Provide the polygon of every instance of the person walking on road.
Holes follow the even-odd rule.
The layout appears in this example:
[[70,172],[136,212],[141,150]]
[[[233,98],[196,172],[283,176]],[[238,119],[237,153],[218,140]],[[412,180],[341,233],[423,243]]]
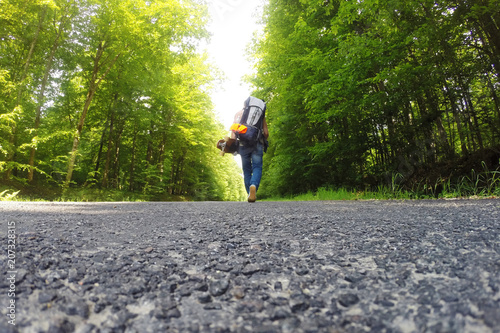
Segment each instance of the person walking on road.
[[239,145],[238,152],[241,156],[245,187],[248,195],[248,202],[255,202],[257,198],[256,194],[258,190],[262,176],[263,154],[267,149],[269,133],[265,117],[266,107],[266,103],[255,97],[251,96],[244,102],[244,106],[241,111],[237,112],[234,118],[234,124],[231,126],[232,136],[239,139]]

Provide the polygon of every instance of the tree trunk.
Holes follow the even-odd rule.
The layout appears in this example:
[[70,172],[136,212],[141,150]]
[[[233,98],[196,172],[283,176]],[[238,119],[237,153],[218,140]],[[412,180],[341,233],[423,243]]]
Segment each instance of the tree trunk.
[[482,31],[486,36],[486,38],[482,37],[481,38],[485,44],[489,47],[490,52],[488,53],[496,71],[500,77],[500,28],[499,30],[500,23],[500,19],[498,11],[495,13],[486,13],[482,14],[479,18],[478,23]]
[[112,186],[117,189],[119,188],[120,181],[119,177],[120,175],[119,168],[120,170],[119,157],[121,141],[122,133],[123,135],[124,126],[121,126],[121,129],[119,126],[116,136],[115,145],[114,158],[111,169],[112,171],[111,175],[113,176],[110,178],[114,180],[114,184]]
[[460,100],[460,105],[464,115],[465,120],[464,118],[465,133],[467,137],[468,151],[475,151],[477,150],[477,146],[473,135],[472,136],[473,131],[473,127],[471,117],[465,101],[465,96],[461,96],[463,97]]
[[173,150],[172,155],[172,161],[171,166],[170,177],[169,194],[174,194],[175,178],[174,180],[175,174],[175,159],[176,157],[175,150]]
[[[39,36],[46,13],[47,8],[45,5],[41,15],[40,13],[39,23],[29,50],[28,54],[19,85],[17,93],[17,97],[16,102],[14,109],[16,109],[21,103],[22,94],[23,90],[24,82],[27,77],[28,71],[33,53]],[[16,150],[15,143],[16,145],[16,137],[17,125],[15,121],[12,125],[12,130],[11,135],[9,139],[9,143],[13,150],[7,155],[6,162],[13,162]],[[8,180],[11,178],[12,168],[7,165],[7,169],[5,175],[5,179]]]
[[77,154],[78,147],[86,116],[92,100],[97,88],[94,83],[91,82],[87,96],[84,106],[83,111],[77,126],[77,130],[74,138],[68,166],[68,170],[65,184],[65,188],[69,187],[69,184],[72,178],[72,174],[73,172]]
[[[426,91],[426,95],[428,103],[431,109],[432,121],[436,123],[437,129],[437,135],[439,139],[440,146],[442,146],[444,151],[447,158],[451,156],[451,149],[445,129],[442,123],[441,113],[439,109],[439,104],[437,100],[437,96],[435,95],[433,91]],[[436,151],[436,155],[434,159],[438,159],[437,150]]]
[[130,169],[129,176],[129,191],[134,191],[135,173],[135,167],[136,147],[136,143],[138,131],[137,129],[137,125],[135,122],[134,127],[134,133],[132,146],[131,159]]
[[75,135],[68,165],[68,170],[64,187],[65,189],[68,188],[71,181],[76,159],[79,144],[86,116],[91,103],[97,89],[100,84],[110,71],[114,64],[122,53],[118,53],[108,66],[108,67],[104,74],[98,79],[98,74],[100,67],[99,62],[103,55],[104,51],[106,47],[102,41],[99,45],[96,55],[94,59],[94,66],[91,79],[89,84],[89,88],[83,109],[80,119],[78,123],[77,128]]
[[176,187],[177,189],[176,194],[178,195],[182,195],[184,191],[183,190],[183,183],[184,163],[187,151],[185,150],[184,149],[182,156],[179,160],[177,167],[176,174],[176,181],[177,185]]
[[466,96],[466,98],[469,110],[472,117],[472,119],[474,126],[474,132],[476,133],[477,141],[478,139],[479,148],[482,149],[484,148],[482,137],[476,111],[469,93],[467,91]]
[[456,103],[455,98],[451,92],[451,91],[446,81],[444,83],[451,106],[452,110],[452,113],[456,124],[461,146],[462,153],[467,155],[468,151],[466,143],[466,139],[464,135],[464,130],[462,126],[462,124],[459,113],[459,109]]
[[94,170],[94,180],[96,180],[95,174],[99,171],[100,166],[100,162],[104,144],[104,141],[108,124],[109,122],[109,118],[105,123],[103,131],[101,135],[100,143],[99,148],[96,159],[95,163],[96,163]]
[[494,102],[495,108],[497,115],[497,125],[495,128],[495,129],[497,132],[499,127],[500,129],[500,100],[496,93],[495,88],[492,82],[490,77],[488,75],[488,88],[489,88],[491,92],[491,96]]
[[151,123],[151,129],[149,130],[147,150],[146,151],[146,163],[147,161],[149,165],[153,164],[153,142],[152,144],[153,136],[153,123]]
[[113,139],[114,131],[113,133],[114,121],[114,110],[118,97],[118,93],[115,93],[113,101],[111,104],[110,109],[110,121],[107,147],[105,167],[104,168],[102,180],[102,187],[107,187],[108,185],[108,177],[111,158],[111,153],[112,149]]
[[[422,140],[423,144],[423,150],[417,153],[416,155],[419,156],[419,162],[424,163],[428,162],[433,163],[434,161],[434,154],[433,150],[434,140],[432,128],[432,118],[427,109],[427,105],[422,96],[417,97],[417,102],[418,108],[420,112],[421,124],[422,133],[424,137]],[[427,160],[427,156],[431,156],[431,160]]]
[[166,139],[166,135],[167,134],[163,133],[162,138],[162,140],[159,147],[159,161],[158,166],[160,173],[160,182],[162,182],[163,184],[164,178],[164,167],[165,155]]
[[448,158],[452,156],[452,151],[445,128],[444,127],[441,116],[436,119],[436,123],[440,140],[444,146],[444,150],[446,158]]
[[[38,97],[37,107],[36,109],[34,131],[36,137],[40,125],[41,113],[41,109],[44,103],[44,95],[46,87],[52,66],[54,56],[57,49],[59,45],[59,40],[63,30],[63,24],[61,19],[58,32],[54,42],[48,59],[47,60],[44,76],[41,85],[40,91]],[[34,164],[36,149],[36,147],[32,147],[30,152],[28,181],[31,182],[33,181],[34,169]]]

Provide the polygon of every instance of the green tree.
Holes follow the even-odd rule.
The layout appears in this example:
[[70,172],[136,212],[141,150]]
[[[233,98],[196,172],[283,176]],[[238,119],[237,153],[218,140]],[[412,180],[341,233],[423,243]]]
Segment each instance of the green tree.
[[[112,0],[36,1],[22,2],[12,0],[2,3],[0,37],[0,84],[3,89],[0,94],[0,170],[5,178],[10,178],[12,172],[18,182],[54,182],[66,188],[70,185],[140,192],[153,198],[166,199],[173,195],[199,200],[222,200],[241,198],[242,180],[232,159],[218,157],[215,141],[225,134],[215,119],[209,95],[216,71],[208,65],[207,57],[196,50],[198,42],[206,37],[207,8],[196,1],[116,1]],[[225,188],[233,185],[240,188],[235,192]]]
[[498,1],[451,2],[447,1],[332,1],[304,0],[287,2],[270,0],[264,11],[265,32],[255,41],[256,75],[249,80],[256,86],[256,93],[269,102],[269,124],[274,146],[266,158],[267,164],[262,190],[270,194],[290,194],[313,190],[322,186],[375,186],[391,179],[392,174],[401,173],[407,180],[421,169],[499,144],[498,127],[498,78],[497,67]]
[[[31,1],[21,4],[14,1],[2,3],[2,13],[0,17],[1,27],[0,34],[2,42],[1,47],[2,54],[1,67],[5,72],[5,77],[7,77],[15,89],[11,90],[11,95],[6,98],[11,101],[3,104],[5,108],[2,112],[5,123],[9,128],[9,139],[4,141],[5,145],[3,149],[6,156],[6,160],[3,164],[6,170],[4,174],[4,179],[10,179],[12,171],[17,164],[15,160],[17,149],[18,123],[28,105],[23,97],[29,93],[29,86],[31,78],[32,66],[32,62],[35,55],[35,49],[39,41],[39,37],[44,26],[47,9],[48,5],[40,1]],[[52,5],[51,1],[47,4]]]

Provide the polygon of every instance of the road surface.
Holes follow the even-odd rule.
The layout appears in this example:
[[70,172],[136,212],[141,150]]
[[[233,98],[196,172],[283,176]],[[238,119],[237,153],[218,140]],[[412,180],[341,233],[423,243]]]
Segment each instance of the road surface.
[[380,332],[500,332],[500,200],[262,202],[251,204],[245,202],[167,203],[48,203],[0,202],[2,278],[0,284],[0,332]]

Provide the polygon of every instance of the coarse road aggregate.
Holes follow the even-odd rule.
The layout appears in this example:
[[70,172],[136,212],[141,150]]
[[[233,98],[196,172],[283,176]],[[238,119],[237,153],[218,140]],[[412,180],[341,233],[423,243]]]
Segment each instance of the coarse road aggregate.
[[500,332],[500,199],[457,200],[268,202],[110,203],[5,202],[0,202],[1,239],[0,332],[80,332],[395,332]]

